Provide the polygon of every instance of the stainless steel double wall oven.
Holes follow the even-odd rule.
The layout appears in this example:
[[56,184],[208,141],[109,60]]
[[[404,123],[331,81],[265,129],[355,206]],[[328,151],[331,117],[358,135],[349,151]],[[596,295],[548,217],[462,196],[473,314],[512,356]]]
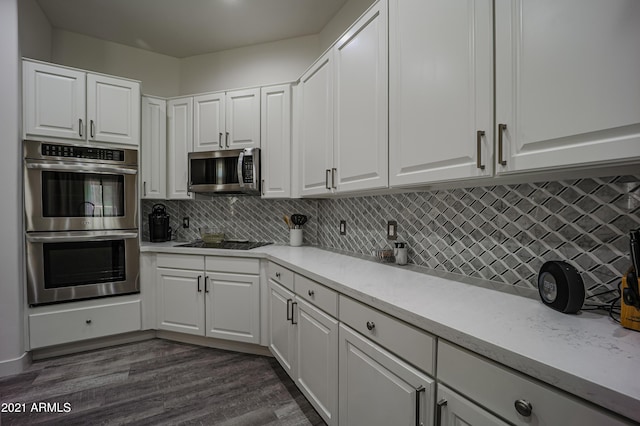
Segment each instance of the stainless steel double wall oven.
[[138,151],[130,149],[96,147],[24,140],[24,195],[27,265],[28,304],[36,305],[139,292],[139,254],[137,189]]

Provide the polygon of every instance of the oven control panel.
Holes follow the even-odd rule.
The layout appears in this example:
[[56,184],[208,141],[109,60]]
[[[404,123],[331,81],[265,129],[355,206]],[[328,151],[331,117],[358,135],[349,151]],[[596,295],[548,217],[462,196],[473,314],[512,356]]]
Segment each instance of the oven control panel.
[[53,144],[43,143],[41,146],[41,155],[47,157],[69,157],[85,159],[115,161],[124,161],[125,154],[123,150],[99,148],[94,147],[74,146]]

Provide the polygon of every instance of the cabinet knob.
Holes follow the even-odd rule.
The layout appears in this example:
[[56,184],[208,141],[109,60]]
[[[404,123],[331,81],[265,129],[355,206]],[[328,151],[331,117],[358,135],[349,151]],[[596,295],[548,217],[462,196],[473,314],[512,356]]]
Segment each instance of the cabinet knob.
[[531,403],[525,400],[521,399],[515,401],[514,405],[517,412],[521,415],[525,417],[530,417],[532,413],[533,408]]
[[315,293],[314,290],[308,290],[308,295],[311,297],[313,297]]
[[91,319],[87,319],[85,322],[87,323],[85,324],[91,324],[92,322],[92,320]]
[[276,272],[275,274],[276,278],[280,278],[281,276],[280,272]]
[[367,321],[366,326],[369,331],[373,330],[375,327],[375,323],[371,321]]

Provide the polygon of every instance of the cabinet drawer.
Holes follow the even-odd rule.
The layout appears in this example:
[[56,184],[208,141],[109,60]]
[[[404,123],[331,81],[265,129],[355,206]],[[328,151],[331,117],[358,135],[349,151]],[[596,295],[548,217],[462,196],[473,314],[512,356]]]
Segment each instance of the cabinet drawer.
[[29,327],[30,345],[32,349],[67,343],[139,330],[141,329],[141,317],[140,300],[83,308],[64,309],[59,311],[29,314]]
[[204,271],[204,256],[200,255],[169,254],[163,254],[157,254],[157,267],[177,269],[186,269]]
[[297,294],[331,315],[337,318],[338,295],[336,292],[324,286],[301,275],[295,274],[294,281],[295,293]]
[[294,287],[294,273],[291,271],[273,262],[269,262],[267,270],[268,274],[268,278],[275,281],[279,283],[288,289],[293,291]]
[[[621,425],[626,424],[607,414],[597,407],[581,401],[570,395],[511,370],[494,362],[440,340],[438,347],[438,380],[442,382],[491,411],[516,425],[594,425]],[[516,401],[528,402],[532,408],[530,417],[526,417],[518,413],[515,407]]]
[[206,270],[210,271],[234,273],[259,275],[259,259],[251,258],[230,257],[212,256],[206,256]]
[[434,375],[435,343],[434,337],[412,326],[363,304],[341,295],[339,299],[339,319],[363,335],[374,341],[429,374]]

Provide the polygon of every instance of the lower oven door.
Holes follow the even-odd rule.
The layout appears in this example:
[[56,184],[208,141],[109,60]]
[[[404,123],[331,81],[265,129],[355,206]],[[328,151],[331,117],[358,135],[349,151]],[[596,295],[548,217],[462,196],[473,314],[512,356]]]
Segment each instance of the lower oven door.
[[26,237],[28,301],[31,306],[36,305],[109,296],[139,292],[139,246],[137,229],[129,231],[85,231],[28,233]]

